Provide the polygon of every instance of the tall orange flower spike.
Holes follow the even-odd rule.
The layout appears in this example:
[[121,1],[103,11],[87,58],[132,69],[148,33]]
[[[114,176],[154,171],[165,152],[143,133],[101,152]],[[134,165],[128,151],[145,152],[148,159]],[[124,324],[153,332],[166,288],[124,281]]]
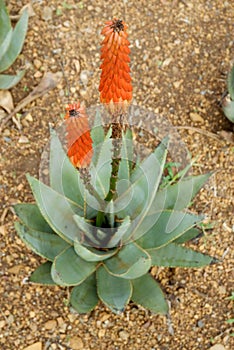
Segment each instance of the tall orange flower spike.
[[73,104],[69,104],[67,108],[66,107],[67,112],[64,118],[65,119],[66,127],[67,154],[71,161],[74,166],[80,168],[84,168],[88,167],[91,161],[93,153],[92,144],[92,140],[90,134],[90,130],[88,122],[88,118],[85,111],[85,108],[81,107],[79,102]]
[[124,21],[114,18],[112,20],[107,22],[101,33],[105,36],[105,37],[102,43],[101,54],[101,58],[103,61],[100,68],[102,69],[101,78],[99,87],[100,95],[100,101],[108,105],[112,113],[119,111],[125,112],[132,98],[132,88],[129,64],[130,60],[129,55],[130,51],[129,46],[129,42],[127,39],[127,26]]

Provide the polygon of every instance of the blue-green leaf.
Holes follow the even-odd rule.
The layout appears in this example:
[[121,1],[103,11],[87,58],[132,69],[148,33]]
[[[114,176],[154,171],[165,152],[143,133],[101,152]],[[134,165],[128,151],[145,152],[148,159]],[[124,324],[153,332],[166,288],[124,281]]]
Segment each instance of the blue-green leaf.
[[166,211],[159,212],[158,215],[155,214],[151,216],[152,227],[136,242],[144,249],[147,249],[165,246],[166,245],[181,236],[187,231],[203,220],[203,216],[197,216],[192,214],[171,210],[164,210]]
[[83,259],[87,261],[103,261],[111,257],[116,254],[117,250],[118,249],[105,250],[107,251],[101,250],[95,249],[95,248],[82,245],[80,242],[75,242],[74,245],[74,249],[77,254]]
[[71,294],[70,298],[70,302],[72,306],[77,312],[81,314],[83,313],[87,313],[93,310],[96,305],[97,305],[99,300],[96,289],[96,281],[95,274],[93,274],[90,276],[83,282],[79,285],[73,288]]
[[0,0],[0,44],[2,43],[11,29],[11,24],[9,15],[7,9],[3,0]]
[[155,313],[160,314],[167,314],[168,310],[168,305],[166,301],[162,291],[159,285],[153,278],[149,273],[137,279],[132,280],[133,290],[132,297],[132,301]]
[[5,70],[11,66],[16,59],[22,49],[26,34],[28,25],[28,12],[29,11],[25,10],[22,15],[20,19],[17,23],[13,31],[11,42],[5,54],[0,62],[0,72],[4,71]]
[[123,312],[131,297],[132,291],[132,286],[130,280],[125,279],[116,277],[108,273],[106,269],[101,265],[96,272],[97,282],[97,292],[99,297],[101,301],[115,313],[119,314],[119,313]]
[[65,240],[69,243],[72,243],[76,240],[80,240],[81,232],[78,228],[73,219],[74,214],[83,214],[83,208],[81,208],[75,203],[60,194],[41,182],[34,178],[28,175],[27,178],[32,190],[34,197],[39,208],[43,216],[52,228],[61,238]]
[[51,271],[52,263],[50,262],[46,262],[42,264],[31,274],[31,275],[29,279],[30,282],[47,285],[54,285],[56,284],[53,280],[51,276]]
[[151,249],[147,250],[151,257],[152,261],[152,265],[167,267],[195,267],[193,268],[202,267],[208,265],[213,261],[213,258],[209,256],[185,247],[179,245],[174,243],[171,243],[159,249]]
[[120,277],[126,279],[134,279],[139,277],[147,273],[151,266],[151,259],[149,254],[136,244],[134,243],[123,246],[117,254],[105,261],[105,265],[110,273],[115,276]]
[[[3,42],[0,41],[0,62],[2,58],[5,54],[10,44],[13,32],[13,30],[11,27],[8,32],[4,38]],[[1,22],[1,18],[0,21],[0,31],[1,29],[1,24],[2,26]],[[0,8],[0,12],[1,14],[1,10]],[[1,37],[1,32],[0,35]]]
[[77,255],[72,247],[66,249],[59,255],[55,259],[52,265],[51,273],[52,277],[56,284],[63,286],[72,286],[81,284],[81,283],[95,271],[96,267],[96,262],[88,262],[82,259]]
[[22,70],[16,75],[10,75],[0,74],[0,89],[5,90],[7,90],[11,88],[17,84],[22,78],[24,76],[25,72],[26,71]]
[[68,243],[61,239],[58,235],[50,233],[43,232],[32,230],[25,226],[20,224],[21,223],[16,222],[15,227],[20,237],[26,245],[30,247],[35,253],[51,261],[53,261],[57,255],[59,255],[62,251],[70,246]]

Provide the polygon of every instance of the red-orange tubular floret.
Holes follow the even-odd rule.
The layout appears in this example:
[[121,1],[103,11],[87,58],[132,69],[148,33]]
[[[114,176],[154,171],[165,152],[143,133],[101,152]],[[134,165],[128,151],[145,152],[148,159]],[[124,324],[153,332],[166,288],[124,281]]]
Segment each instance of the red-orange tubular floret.
[[88,167],[91,161],[93,153],[92,144],[92,140],[90,134],[90,130],[87,116],[85,110],[85,108],[80,106],[80,103],[76,103],[72,104],[69,104],[67,108],[66,107],[67,112],[64,118],[65,119],[66,127],[67,154],[70,160],[75,167],[82,168]]
[[129,42],[127,39],[127,26],[124,21],[115,18],[112,20],[107,22],[101,33],[105,36],[105,37],[102,43],[101,54],[102,63],[100,68],[102,69],[101,78],[99,87],[100,95],[100,102],[110,105],[111,112],[116,110],[115,103],[125,111],[129,103],[132,99],[132,88],[129,64],[130,60],[129,55],[130,51],[129,46]]

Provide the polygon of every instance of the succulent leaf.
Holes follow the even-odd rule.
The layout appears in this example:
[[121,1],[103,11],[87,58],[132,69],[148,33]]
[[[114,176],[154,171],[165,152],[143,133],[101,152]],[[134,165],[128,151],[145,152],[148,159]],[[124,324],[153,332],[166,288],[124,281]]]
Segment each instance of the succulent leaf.
[[25,243],[27,245],[37,254],[49,260],[49,261],[53,261],[57,255],[63,251],[70,246],[67,242],[62,239],[56,234],[43,232],[32,230],[25,226],[20,224],[21,223],[16,222],[15,227],[20,237]]
[[17,215],[23,223],[25,225],[30,229],[38,231],[50,233],[54,233],[54,232],[42,215],[38,207],[35,203],[21,203],[14,205],[14,209]]
[[156,313],[161,314],[167,314],[168,310],[168,305],[165,299],[162,291],[158,283],[157,283],[149,273],[141,277],[132,281],[133,288],[132,299],[135,303],[140,305]]
[[92,247],[85,246],[83,245],[79,242],[75,242],[74,245],[74,249],[77,254],[83,259],[86,261],[94,262],[94,261],[98,262],[99,261],[103,261],[107,259],[116,254],[117,250],[118,249],[107,250],[109,251],[98,250]]
[[110,181],[112,169],[112,140],[110,139],[112,130],[110,128],[102,144],[95,147],[99,149],[99,154],[95,164],[92,160],[90,167],[90,174],[91,178],[90,180],[91,184],[99,195],[101,199],[105,199],[109,192],[110,185]]
[[0,0],[0,44],[2,43],[7,35],[7,34],[11,29],[11,24],[9,15],[7,9],[3,0]]
[[137,242],[143,249],[147,249],[165,246],[176,239],[181,236],[190,229],[203,220],[203,216],[198,216],[188,213],[171,210],[164,210],[166,211],[159,212],[157,217],[156,214],[152,217],[152,227],[148,230],[146,234],[141,237]]
[[228,91],[229,94],[232,101],[234,101],[234,65],[233,65],[230,72],[229,71],[227,83]]
[[53,279],[55,283],[64,286],[72,286],[81,284],[81,283],[95,271],[96,267],[96,263],[92,262],[88,262],[82,259],[77,255],[72,247],[66,249],[56,257],[52,265],[51,274]]
[[99,299],[97,295],[96,286],[96,279],[95,274],[93,274],[90,276],[83,282],[79,285],[73,288],[71,294],[70,298],[70,302],[72,306],[77,312],[81,314],[83,313],[87,313],[93,310],[94,308],[98,303]]
[[0,74],[0,89],[5,90],[7,90],[11,88],[17,84],[22,78],[24,76],[25,72],[26,71],[22,70],[16,75],[10,75]]
[[234,123],[234,101],[230,99],[230,97],[228,94],[224,99],[222,104],[222,108],[226,117],[233,123]]
[[194,239],[199,236],[201,235],[201,231],[199,229],[192,227],[194,228],[192,228],[185,232],[185,233],[175,240],[174,239],[174,243],[178,244],[182,244]]
[[55,285],[55,283],[52,278],[51,275],[51,271],[52,263],[48,261],[39,266],[31,275],[29,279],[30,282],[47,285]]
[[25,38],[27,30],[28,22],[28,12],[29,11],[25,10],[16,25],[13,31],[11,42],[5,54],[2,58],[0,62],[0,72],[4,71],[5,70],[11,66],[16,59],[20,52],[21,52]]
[[134,279],[139,277],[147,273],[151,266],[151,259],[149,254],[136,244],[132,243],[133,244],[128,244],[122,247],[116,255],[105,261],[105,265],[107,268],[109,273],[113,274],[115,276],[120,277],[126,279]]
[[80,238],[81,233],[73,219],[73,216],[76,212],[77,214],[82,213],[82,209],[75,203],[60,194],[44,184],[35,178],[28,175],[27,174],[27,178],[32,190],[34,197],[39,208],[43,216],[52,228],[58,235],[69,243],[71,243],[76,240]]
[[82,217],[78,215],[74,215],[73,217],[74,221],[81,232],[85,235],[84,240],[85,238],[85,237],[89,239],[91,244],[94,246],[98,246],[99,248],[100,241],[95,238],[97,233],[97,227],[93,226]]
[[128,231],[131,225],[131,221],[129,216],[128,216],[126,217],[125,217],[120,225],[117,229],[115,227],[115,231],[112,235],[107,245],[108,248],[110,248],[118,246],[119,243],[126,234]]
[[132,292],[132,286],[130,280],[125,279],[116,277],[108,273],[108,271],[102,266],[100,266],[97,271],[96,275],[97,279],[97,292],[99,297],[101,301],[115,313],[118,314],[124,311],[125,307],[128,303],[131,298]]
[[152,205],[149,211],[149,215],[156,213],[160,210],[169,209],[182,210],[188,207],[195,196],[204,184],[209,178],[212,174],[208,172],[207,174],[190,177],[185,178],[179,181],[175,184],[159,191],[156,195],[152,203]]
[[91,137],[93,142],[94,152],[93,160],[92,160],[95,165],[97,164],[98,154],[98,148],[96,148],[97,146],[102,144],[104,142],[105,138],[105,133],[104,129],[102,125],[103,124],[102,122],[101,115],[99,110],[97,110],[94,122],[94,125],[91,131]]
[[[10,44],[12,36],[13,30],[11,27],[8,32],[5,34],[5,38],[4,36],[2,43],[0,40],[0,62],[2,58],[5,54]],[[1,29],[1,19],[0,21],[0,31]],[[0,11],[1,13],[1,8]],[[1,37],[1,33],[0,35]]]
[[164,166],[166,159],[168,143],[168,139],[164,139],[152,154],[149,155],[132,173],[131,178],[132,186],[129,187],[115,202],[116,211],[119,210],[118,215],[120,217],[124,217],[129,214],[132,217],[141,214],[138,222],[135,229],[141,232],[141,224],[144,220],[150,208],[158,189]]
[[159,249],[151,249],[147,250],[151,257],[152,261],[152,265],[158,266],[171,267],[197,267],[195,268],[202,267],[208,265],[212,262],[213,258],[209,256],[185,247],[179,245],[174,243],[171,243]]
[[[126,133],[122,132],[122,141],[121,154],[120,152],[121,159],[119,164],[118,175],[117,187],[119,187],[118,184],[119,181],[123,181],[123,179],[125,184],[126,184],[130,183],[130,179],[132,167],[133,157],[133,152],[132,135],[132,131],[128,129],[127,128]],[[120,195],[127,190],[127,188],[122,188],[123,192],[122,191],[118,191],[118,195]]]

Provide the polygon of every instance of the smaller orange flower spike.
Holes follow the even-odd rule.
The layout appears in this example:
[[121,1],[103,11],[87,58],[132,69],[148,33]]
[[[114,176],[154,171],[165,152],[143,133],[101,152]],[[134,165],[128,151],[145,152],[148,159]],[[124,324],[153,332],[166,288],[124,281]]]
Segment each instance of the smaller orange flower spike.
[[80,168],[84,168],[88,167],[91,161],[93,153],[92,144],[92,140],[90,134],[90,130],[88,122],[88,118],[85,111],[85,108],[81,107],[79,102],[73,104],[69,104],[67,108],[66,107],[67,112],[64,118],[65,119],[66,127],[67,154],[74,166]]
[[132,88],[129,64],[130,60],[129,55],[130,51],[129,46],[129,42],[127,39],[127,26],[124,21],[114,18],[112,20],[107,22],[101,33],[105,36],[105,37],[102,43],[101,54],[102,63],[100,68],[102,69],[101,78],[99,87],[100,95],[100,100],[101,102],[109,105],[111,112],[121,111],[125,112],[132,98]]

